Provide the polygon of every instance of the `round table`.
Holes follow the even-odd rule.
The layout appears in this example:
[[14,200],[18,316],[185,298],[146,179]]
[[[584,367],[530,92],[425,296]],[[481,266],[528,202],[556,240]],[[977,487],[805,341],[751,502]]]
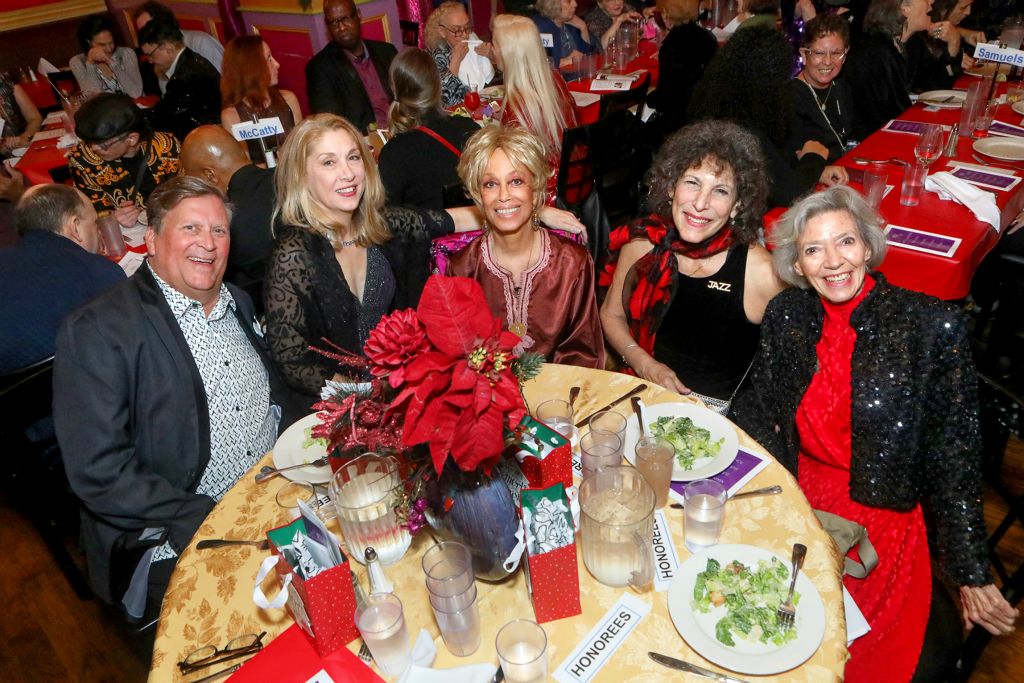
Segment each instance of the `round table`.
[[[274,496],[285,480],[278,477],[257,486],[250,471],[224,497],[200,527],[191,545],[180,556],[162,607],[150,673],[151,682],[188,681],[201,675],[181,676],[176,665],[187,653],[207,644],[221,644],[242,633],[268,631],[267,642],[293,623],[285,610],[260,610],[252,601],[253,580],[266,553],[247,546],[197,551],[194,543],[205,538],[263,539],[266,530],[287,522],[287,513],[276,505]],[[834,545],[817,521],[793,477],[774,461],[743,488],[748,489],[780,483],[783,494],[731,501],[720,543],[751,543],[788,559],[794,541],[809,547],[804,570],[822,596],[826,612],[826,629],[822,645],[804,665],[775,677],[740,676],[745,679],[816,682],[841,680],[848,655],[841,585],[841,560]],[[535,617],[522,570],[501,584],[477,583],[483,642],[475,654],[461,659],[450,654],[442,642],[429,605],[419,559],[432,542],[428,532],[417,535],[404,559],[385,570],[403,602],[410,635],[426,628],[437,644],[436,668],[442,669],[477,662],[498,662],[493,642],[498,629],[510,619]],[[599,673],[594,681],[679,680],[679,673],[655,664],[645,653],[653,650],[713,669],[719,669],[692,651],[675,630],[667,609],[667,592],[656,592],[652,586],[637,596],[653,608]],[[640,383],[637,378],[617,373],[548,364],[539,376],[525,385],[526,400],[533,408],[546,398],[566,396],[571,385],[582,387],[576,406],[577,415],[588,415]],[[592,578],[583,564],[581,550],[578,554],[583,614],[544,624],[549,644],[549,671],[553,671],[627,589],[606,587]],[[683,542],[683,511],[664,508],[681,562],[690,556]],[[639,395],[648,404],[678,401],[696,401],[652,385]],[[739,429],[741,448],[765,454],[763,449]],[[366,587],[365,567],[355,562],[353,567]],[[275,578],[268,578],[264,590],[276,593]],[[618,408],[624,415],[630,410],[624,401]],[[358,639],[348,646],[354,653],[359,647]],[[271,460],[269,453],[253,470]]]

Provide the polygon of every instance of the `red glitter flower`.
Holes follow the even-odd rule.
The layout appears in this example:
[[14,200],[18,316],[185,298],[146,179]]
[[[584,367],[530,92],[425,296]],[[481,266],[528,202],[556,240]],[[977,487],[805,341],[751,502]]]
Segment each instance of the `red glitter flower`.
[[364,348],[365,355],[372,363],[370,370],[374,377],[387,377],[391,388],[398,388],[404,382],[407,364],[430,348],[425,331],[418,318],[415,310],[410,308],[385,316],[370,334]]

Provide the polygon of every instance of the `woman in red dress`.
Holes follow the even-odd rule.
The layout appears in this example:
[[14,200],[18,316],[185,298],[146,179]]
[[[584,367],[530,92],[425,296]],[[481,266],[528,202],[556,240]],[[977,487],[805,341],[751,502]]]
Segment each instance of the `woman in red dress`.
[[942,681],[957,657],[961,635],[956,619],[945,618],[951,600],[933,577],[922,504],[931,508],[942,574],[959,589],[967,629],[977,624],[996,634],[1010,632],[1018,614],[990,580],[982,510],[975,372],[963,322],[956,308],[935,298],[890,285],[881,274],[868,272],[885,256],[881,220],[852,189],[837,186],[799,201],[786,213],[773,234],[775,264],[781,278],[795,286],[770,302],[761,325],[761,351],[751,373],[751,388],[734,403],[734,419],[794,473],[812,506],[863,524],[879,556],[879,564],[864,580],[846,576],[844,582],[872,629],[851,645],[845,681]]

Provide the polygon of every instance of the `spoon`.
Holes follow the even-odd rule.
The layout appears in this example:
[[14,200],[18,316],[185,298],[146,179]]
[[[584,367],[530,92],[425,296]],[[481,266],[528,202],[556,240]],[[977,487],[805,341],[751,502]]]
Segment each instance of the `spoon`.
[[[782,493],[782,488],[779,484],[767,487],[761,488],[739,493],[728,498],[727,502],[737,498],[762,495],[772,495]],[[683,509],[684,505],[681,503],[672,503],[669,507],[676,509]]]
[[325,455],[318,459],[308,463],[302,463],[281,468],[276,468],[262,469],[255,477],[255,482],[259,483],[284,471],[304,467],[320,467],[328,464],[328,456]]
[[569,398],[568,402],[570,407],[570,413],[574,415],[574,404],[580,393],[581,389],[579,386],[574,386],[570,388],[569,394]]
[[647,432],[642,415],[639,397],[634,396],[631,399],[632,408],[637,418],[640,430],[641,438],[644,439],[647,437]]

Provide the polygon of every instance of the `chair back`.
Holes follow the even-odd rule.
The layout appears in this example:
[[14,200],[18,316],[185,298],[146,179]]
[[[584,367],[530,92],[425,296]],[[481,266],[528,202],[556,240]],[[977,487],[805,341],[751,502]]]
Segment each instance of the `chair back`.
[[608,115],[620,111],[635,111],[634,115],[638,118],[642,115],[643,109],[651,79],[651,73],[646,71],[639,84],[626,91],[613,93],[603,94],[600,100],[599,118],[603,118]]
[[651,163],[651,152],[645,144],[643,121],[627,109],[619,109],[609,114],[590,126],[591,149],[589,153],[592,162],[598,191],[611,224],[617,225],[627,222],[639,215],[644,191],[644,177]]
[[596,266],[604,256],[609,241],[610,223],[604,209],[600,193],[595,191],[597,187],[594,162],[590,151],[602,142],[593,135],[594,124],[565,130],[557,179],[557,207],[574,213],[586,225],[588,238],[587,246]]

